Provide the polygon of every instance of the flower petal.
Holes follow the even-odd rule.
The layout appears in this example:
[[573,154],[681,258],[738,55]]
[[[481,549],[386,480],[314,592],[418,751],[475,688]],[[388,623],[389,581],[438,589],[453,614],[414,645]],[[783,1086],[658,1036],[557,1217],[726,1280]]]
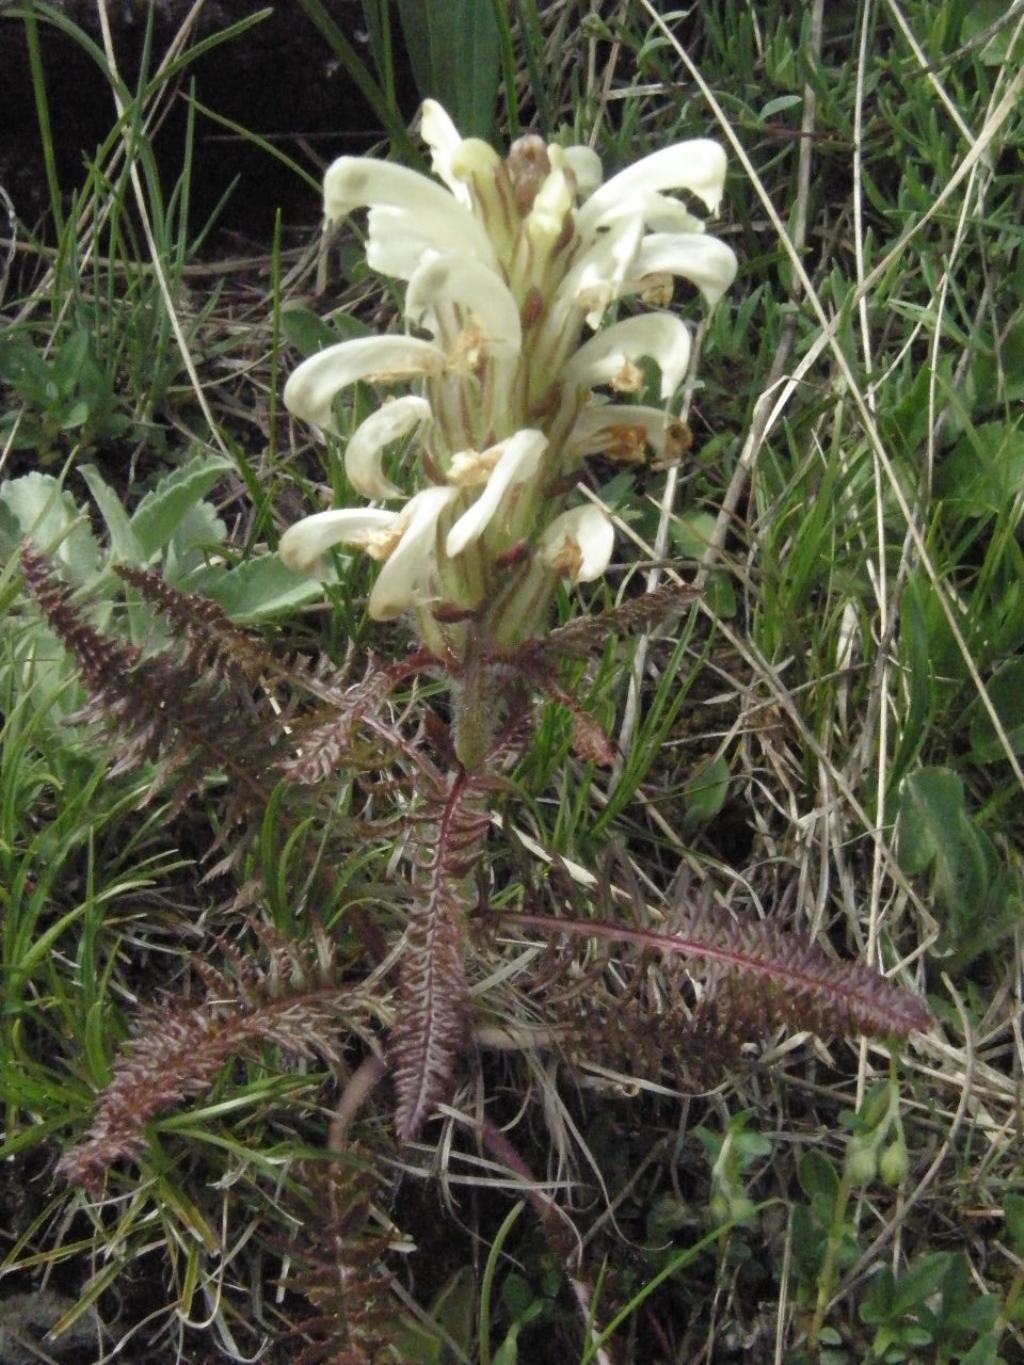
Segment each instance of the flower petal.
[[384,499],[403,496],[402,491],[384,477],[381,468],[381,459],[384,448],[392,442],[407,435],[418,426],[430,420],[431,414],[430,404],[424,399],[416,396],[405,396],[386,403],[367,418],[352,435],[345,452],[345,467],[350,483],[360,493],[369,498]]
[[564,279],[556,292],[553,311],[555,317],[569,305],[585,309],[588,326],[597,327],[606,308],[620,296],[623,282],[635,272],[633,266],[642,238],[643,220],[637,215],[627,215],[620,218],[598,235],[578,259]]
[[566,168],[571,171],[575,179],[578,199],[583,200],[589,197],[600,185],[603,179],[603,168],[600,156],[588,146],[579,144],[563,147],[556,144],[549,144],[548,153],[552,167]]
[[643,196],[669,189],[686,189],[697,195],[712,212],[716,211],[722,197],[726,168],[726,154],[719,144],[708,139],[693,139],[661,149],[626,168],[595,191],[577,213],[577,226],[584,241],[627,201],[638,195]]
[[549,172],[538,189],[524,223],[525,230],[537,248],[547,252],[562,233],[566,217],[573,207],[574,197],[572,187],[564,170],[555,168]]
[[668,400],[679,386],[686,373],[690,354],[690,334],[681,319],[667,312],[655,312],[628,318],[598,332],[575,353],[565,370],[565,380],[583,386],[609,384],[623,391],[635,391],[639,386],[634,363],[637,357],[651,357],[659,364],[662,376],[661,399]]
[[450,193],[428,177],[399,164],[368,157],[343,156],[335,160],[325,173],[324,182],[325,217],[330,224],[358,208],[385,205],[412,210],[420,210],[450,217],[453,223],[469,216],[453,199]]
[[644,277],[661,273],[680,276],[695,284],[709,305],[715,304],[732,285],[737,269],[737,260],[731,248],[717,238],[698,233],[658,233],[645,236],[631,270],[631,279],[622,292],[627,293],[641,288]]
[[461,146],[463,139],[456,126],[444,108],[438,101],[428,98],[422,102],[419,118],[419,129],[420,135],[431,151],[432,170],[448,187],[454,197],[467,208],[471,206],[471,194],[465,182],[453,174],[453,159]]
[[502,443],[503,451],[478,498],[453,526],[447,537],[446,550],[449,557],[454,557],[479,538],[493,518],[512,485],[523,482],[533,477],[539,465],[540,458],[547,445],[547,438],[541,431],[534,429],[522,429]]
[[295,573],[314,574],[318,572],[322,555],[336,544],[352,544],[364,547],[390,529],[399,521],[400,513],[381,509],[365,508],[330,509],[310,516],[288,528],[281,537],[279,544],[279,554],[286,566]]
[[701,233],[705,230],[704,222],[691,213],[681,201],[670,196],[653,193],[642,197],[641,212],[646,227],[652,232],[668,232]]
[[499,275],[481,263],[461,255],[428,253],[411,279],[407,290],[405,311],[408,319],[415,325],[425,327],[436,336],[443,330],[439,308],[452,303],[471,312],[480,328],[483,345],[493,355],[518,355],[521,348],[521,326],[519,310],[511,293]]
[[436,600],[438,595],[436,581],[438,521],[444,510],[458,495],[458,489],[443,486],[431,486],[410,499],[399,515],[405,528],[398,544],[384,565],[371,592],[368,604],[369,615],[375,620],[391,620],[410,608]]
[[[409,280],[429,249],[440,254],[455,253],[495,268],[495,255],[489,238],[479,229],[480,225],[468,214],[475,231],[464,231],[461,224],[423,209],[412,209],[383,205],[372,208],[368,216],[367,261],[373,271]],[[453,207],[465,212],[451,200]]]
[[[325,217],[330,224],[359,207],[369,207],[371,211],[392,210],[388,217],[371,213],[371,236],[413,226],[415,236],[422,237],[439,248],[466,252],[493,263],[493,249],[483,226],[466,207],[447,190],[429,178],[399,164],[361,157],[341,157],[329,167],[324,180]],[[397,214],[398,228],[393,227]]]
[[625,463],[637,462],[643,459],[646,446],[652,447],[656,463],[675,462],[684,453],[691,438],[685,423],[661,409],[633,404],[594,403],[583,409],[576,421],[566,443],[568,453],[578,458],[599,455]]
[[444,367],[444,354],[429,342],[398,335],[362,338],[331,346],[305,360],[290,376],[284,390],[285,403],[291,413],[319,428],[336,434],[333,413],[333,401],[340,390],[357,381],[393,383],[424,375],[437,375]]
[[601,576],[609,566],[614,546],[614,526],[602,509],[590,502],[561,514],[546,529],[540,538],[539,547],[541,556],[550,567],[569,576],[575,582],[589,582]]

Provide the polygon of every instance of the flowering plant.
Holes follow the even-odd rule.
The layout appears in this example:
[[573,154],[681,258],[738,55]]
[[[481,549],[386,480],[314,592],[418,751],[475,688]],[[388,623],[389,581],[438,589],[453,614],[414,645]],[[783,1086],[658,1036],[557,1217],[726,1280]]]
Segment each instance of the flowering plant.
[[[182,802],[213,772],[230,777],[222,828],[236,846],[218,867],[225,871],[246,846],[236,827],[291,828],[287,849],[309,825],[309,805],[288,792],[318,786],[333,773],[368,774],[386,802],[399,792],[402,821],[374,816],[374,799],[338,840],[384,838],[389,846],[387,901],[399,907],[400,943],[351,894],[344,916],[371,969],[362,977],[313,923],[305,941],[266,936],[261,970],[223,943],[232,968],[221,974],[204,965],[207,999],[162,1009],[122,1060],[98,1105],[91,1131],[60,1163],[68,1178],[98,1192],[112,1161],[144,1152],[144,1125],[168,1107],[207,1090],[228,1058],[270,1043],[344,1074],[343,1028],[365,1043],[365,1055],[344,1083],[328,1138],[336,1155],[358,1110],[386,1073],[394,1079],[398,1139],[413,1141],[454,1091],[457,1063],[483,1047],[573,1041],[656,1075],[667,1064],[699,1078],[736,1055],[743,1040],[785,1024],[803,1030],[902,1037],[930,1023],[926,1006],[864,964],[843,962],[770,921],[717,916],[710,884],[695,893],[681,880],[660,925],[565,912],[539,913],[526,897],[489,908],[489,925],[616,947],[616,960],[592,948],[563,990],[561,963],[536,970],[525,955],[514,969],[542,1019],[540,1034],[492,1028],[479,999],[512,968],[474,975],[475,894],[501,768],[521,745],[531,690],[541,689],[573,712],[576,746],[587,758],[610,762],[611,743],[557,682],[557,661],[679,608],[679,590],[648,594],[544,635],[545,616],[559,578],[585,583],[604,573],[615,547],[612,523],[596,503],[573,501],[581,464],[596,452],[617,460],[678,457],[686,432],[669,406],[690,365],[690,334],[676,315],[658,308],[602,325],[610,305],[630,296],[666,301],[673,276],[689,279],[712,304],[733,281],[736,260],[668,190],[685,190],[713,211],[722,194],[726,158],[716,143],[699,139],[663,149],[606,182],[591,151],[522,137],[505,159],[479,141],[461,139],[440,106],[427,101],[421,123],[441,184],[392,164],[343,157],[326,173],[327,220],[369,207],[369,264],[406,281],[405,318],[425,336],[379,336],[329,347],[297,367],[285,390],[290,411],[324,431],[336,431],[335,396],[354,381],[420,386],[384,404],[353,432],[344,455],[351,485],[374,505],[322,511],[289,528],[279,546],[287,565],[312,573],[333,545],[358,545],[383,563],[368,602],[374,619],[412,618],[420,642],[407,659],[374,664],[358,683],[328,664],[281,663],[207,598],[181,591],[147,568],[122,564],[116,571],[167,626],[168,646],[149,652],[96,628],[45,555],[26,543],[21,556],[25,580],[52,629],[74,655],[92,698],[82,718],[103,719],[118,739],[118,771],[159,760],[153,788],[174,781]],[[308,1294],[325,1312],[318,1326],[348,1361],[392,1314],[372,1263],[384,1247],[369,1235],[370,1186],[347,1177],[360,1163],[339,1162],[320,1188],[327,1254]],[[478,1130],[489,1151],[519,1176],[572,1283],[594,1360],[605,1361],[574,1239],[501,1128],[484,1112]],[[450,679],[452,733],[434,713],[393,716],[390,693],[420,668]],[[387,447],[417,434],[419,457],[403,491],[385,470]],[[643,389],[642,358],[658,364],[662,409],[619,400]],[[691,994],[678,963],[703,965],[700,991]],[[895,1141],[882,1155],[887,1179],[901,1164]],[[886,1132],[899,1132],[893,1100],[886,1112]],[[648,969],[654,955],[668,962],[663,978]],[[404,855],[409,884],[392,875]],[[396,826],[407,836],[392,858]]]
[[[669,298],[673,275],[691,281],[713,305],[736,275],[735,254],[666,190],[686,190],[714,212],[722,197],[726,160],[719,144],[702,138],[666,147],[602,183],[601,160],[586,146],[561,147],[531,134],[518,139],[505,159],[480,139],[462,139],[440,104],[427,100],[419,124],[442,184],[397,164],[343,156],[325,174],[325,208],[328,225],[359,208],[369,207],[367,258],[371,268],[406,281],[406,322],[427,336],[388,335],[341,342],[309,358],[294,371],[284,391],[288,410],[323,431],[335,432],[334,399],[356,380],[390,386],[412,380],[423,392],[390,399],[359,426],[347,444],[345,463],[350,485],[377,505],[406,497],[382,469],[385,449],[403,437],[419,437],[419,484],[398,511],[379,505],[322,511],[292,526],[281,539],[280,554],[296,572],[317,572],[325,551],[338,544],[356,545],[384,563],[369,598],[369,615],[383,621],[411,611],[421,643],[463,683],[457,691],[456,751],[468,767],[477,764],[487,748],[496,711],[481,662],[519,646],[541,629],[558,580],[591,581],[607,570],[615,536],[608,515],[591,501],[568,504],[582,461],[594,453],[632,462],[650,449],[660,461],[673,460],[685,446],[685,429],[667,407],[689,369],[691,346],[686,323],[665,309],[644,311],[600,327],[609,306],[628,296]],[[654,359],[660,369],[662,409],[608,399],[643,389],[642,358]]]

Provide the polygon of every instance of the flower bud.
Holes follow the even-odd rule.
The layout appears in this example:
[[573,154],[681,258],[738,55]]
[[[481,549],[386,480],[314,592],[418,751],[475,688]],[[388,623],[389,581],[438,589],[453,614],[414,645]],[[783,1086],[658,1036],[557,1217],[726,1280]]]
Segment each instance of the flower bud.
[[846,1173],[851,1185],[856,1188],[868,1185],[875,1179],[878,1171],[878,1162],[875,1146],[870,1143],[865,1143],[855,1138],[851,1142],[847,1152],[845,1165]]
[[723,1193],[716,1193],[710,1201],[709,1206],[710,1221],[714,1225],[720,1225],[729,1221],[732,1215],[730,1201]]
[[906,1175],[909,1167],[909,1159],[906,1144],[902,1137],[898,1137],[883,1150],[880,1156],[878,1164],[880,1177],[886,1184],[894,1187],[900,1184]]

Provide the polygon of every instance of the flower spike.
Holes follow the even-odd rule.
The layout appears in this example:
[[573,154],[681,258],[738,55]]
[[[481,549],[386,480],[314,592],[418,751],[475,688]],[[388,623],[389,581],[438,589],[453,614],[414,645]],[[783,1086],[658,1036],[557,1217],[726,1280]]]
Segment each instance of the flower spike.
[[[348,156],[335,161],[325,176],[325,216],[330,223],[362,208],[368,209],[367,260],[372,269],[407,282],[403,312],[408,328],[427,335],[370,337],[333,346],[300,364],[284,390],[289,411],[322,430],[335,433],[334,398],[354,382],[413,387],[363,420],[349,440],[344,462],[351,487],[369,500],[394,500],[398,510],[317,514],[283,537],[282,552],[293,567],[309,572],[331,544],[357,545],[384,562],[370,596],[370,613],[379,620],[411,612],[423,646],[447,661],[465,660],[475,649],[512,649],[541,628],[557,574],[585,583],[605,572],[614,551],[614,523],[591,503],[565,510],[568,496],[583,461],[595,454],[624,463],[672,464],[688,449],[689,431],[667,406],[686,377],[692,353],[689,326],[673,312],[645,310],[603,326],[607,309],[626,296],[667,303],[676,276],[694,284],[709,306],[722,297],[737,273],[732,249],[706,231],[693,206],[717,210],[724,188],[726,157],[718,143],[700,138],[662,148],[604,181],[601,160],[590,147],[548,144],[534,132],[519,137],[504,158],[484,141],[464,137],[438,101],[426,100],[418,121],[434,174],[428,177],[391,162]],[[418,433],[420,490],[402,505],[403,491],[383,474],[383,455],[389,444]],[[609,392],[640,395],[645,383],[644,357],[660,367],[659,408],[607,399]]]

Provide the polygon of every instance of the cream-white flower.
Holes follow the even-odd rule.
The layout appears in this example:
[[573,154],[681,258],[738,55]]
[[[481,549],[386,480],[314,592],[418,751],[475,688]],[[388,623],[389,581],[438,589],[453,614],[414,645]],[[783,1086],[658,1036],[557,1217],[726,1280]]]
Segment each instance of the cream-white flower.
[[328,549],[340,544],[355,545],[365,550],[382,544],[395,529],[400,520],[400,513],[381,509],[363,508],[330,509],[310,516],[286,529],[279,542],[279,554],[285,565],[295,573],[316,574],[322,572],[321,559]]
[[[459,224],[453,224],[414,207],[395,207],[383,205],[371,208],[368,216],[367,261],[373,271],[405,280],[409,280],[428,250],[439,253],[462,252],[466,259],[478,259],[493,268],[495,264],[493,252],[481,250],[478,243],[463,233]],[[466,212],[452,199],[450,204],[462,212]]]
[[405,312],[409,321],[430,331],[436,338],[446,332],[444,311],[454,305],[469,312],[478,326],[482,345],[490,355],[517,356],[521,346],[521,330],[519,310],[508,288],[498,274],[480,262],[451,254],[439,255],[428,252],[410,280],[406,296]]
[[[466,207],[458,203],[450,192],[426,176],[399,164],[366,157],[346,157],[337,158],[326,171],[324,182],[325,217],[330,224],[362,207],[388,206],[422,214],[434,220],[447,222],[453,235],[461,231],[472,240],[483,240],[483,229]],[[485,251],[490,245],[482,241]]]
[[648,196],[670,189],[684,189],[696,194],[712,213],[717,211],[723,192],[726,167],[726,154],[719,144],[708,139],[693,139],[661,149],[626,168],[596,190],[577,213],[577,229],[585,241],[610,219],[636,206],[642,213]]
[[[408,252],[399,250],[410,239],[439,251],[456,251],[495,265],[494,249],[482,222],[448,190],[426,176],[397,164],[368,158],[342,157],[332,163],[325,176],[325,217],[330,224],[361,207],[370,208],[368,257],[374,269],[408,279]],[[401,272],[394,269],[396,260],[405,266]]]
[[327,348],[304,361],[291,375],[284,389],[285,404],[292,414],[323,430],[337,434],[333,413],[333,400],[342,389],[358,381],[387,384],[396,383],[422,376],[438,374],[444,368],[444,353],[429,342],[398,335],[388,335],[346,341]]
[[446,110],[435,100],[428,98],[422,102],[419,118],[419,133],[430,150],[432,170],[446,185],[456,199],[468,208],[472,201],[470,191],[464,180],[454,173],[453,162],[464,140]]
[[540,538],[539,549],[542,558],[549,567],[577,582],[593,581],[605,572],[610,562],[614,546],[614,527],[602,509],[590,502],[563,513],[552,521]]
[[575,180],[579,199],[586,199],[599,187],[603,178],[603,169],[600,156],[588,146],[578,144],[565,147],[554,144],[549,147],[549,157],[553,167],[570,170]]
[[590,328],[596,328],[609,305],[619,297],[626,279],[631,272],[642,240],[643,222],[638,216],[624,216],[595,237],[590,245],[579,257],[558,288],[553,305],[554,326],[571,325],[573,321],[565,311],[571,307],[583,309]]
[[525,230],[535,246],[547,251],[562,232],[566,216],[573,205],[573,189],[564,170],[556,168],[551,170],[544,180],[524,221]]
[[[393,336],[341,343],[300,364],[285,388],[289,410],[325,430],[334,431],[333,402],[339,390],[359,380],[382,384],[418,380],[418,394],[387,403],[358,427],[346,449],[346,467],[352,488],[374,500],[401,496],[383,472],[383,451],[429,420],[432,428],[419,465],[431,483],[397,511],[323,513],[293,528],[281,541],[286,563],[311,568],[330,544],[353,543],[384,562],[370,598],[371,615],[383,620],[417,608],[420,639],[434,653],[459,655],[490,638],[508,646],[539,626],[552,571],[586,582],[604,572],[613,551],[614,530],[605,512],[589,504],[561,513],[568,475],[591,453],[622,461],[678,459],[688,446],[689,429],[665,410],[607,401],[595,388],[637,394],[644,386],[643,357],[660,367],[662,400],[667,402],[688,374],[691,337],[682,319],[664,310],[627,317],[583,340],[584,323],[598,330],[609,305],[632,293],[649,306],[667,306],[674,276],[688,279],[712,305],[732,283],[736,258],[691,211],[693,196],[713,211],[721,199],[727,162],[721,146],[703,138],[664,148],[604,182],[600,158],[588,147],[547,144],[534,133],[518,138],[504,158],[480,139],[464,138],[440,104],[426,100],[419,121],[436,179],[374,159],[343,157],[330,166],[324,183],[327,221],[368,208],[366,254],[370,268],[408,282],[403,314],[432,340]],[[420,610],[443,598],[445,611]]]
[[387,559],[370,594],[368,608],[370,616],[377,620],[390,620],[415,607],[438,600],[437,563],[438,522],[445,510],[459,494],[455,488],[432,486],[415,495],[399,513],[397,527],[402,533],[397,546]]
[[595,334],[572,357],[565,369],[565,379],[583,388],[606,384],[624,392],[636,391],[640,386],[640,374],[635,363],[638,358],[647,357],[656,360],[661,370],[661,398],[667,401],[681,384],[689,364],[690,338],[686,326],[676,315],[665,312],[655,312],[625,319]]
[[448,556],[453,558],[478,539],[503,505],[508,509],[511,489],[535,476],[548,440],[540,430],[523,429],[499,444],[502,452],[494,466],[481,493],[471,506],[459,519],[448,533],[446,548]]
[[625,463],[637,462],[643,459],[646,447],[650,447],[657,463],[673,462],[684,452],[688,441],[688,428],[676,418],[660,409],[632,404],[595,403],[583,409],[574,425],[567,442],[568,452],[579,459],[598,454]]
[[692,233],[655,233],[644,236],[630,271],[630,280],[626,282],[621,292],[625,294],[643,289],[644,278],[658,273],[680,276],[695,284],[709,305],[714,305],[732,285],[737,269],[736,257],[727,245],[715,237]]
[[391,443],[407,435],[431,419],[430,404],[424,398],[408,395],[389,401],[363,421],[353,434],[345,451],[345,469],[350,482],[357,492],[374,499],[386,499],[404,496],[401,490],[384,477],[381,466],[383,451]]
[[648,230],[652,232],[704,233],[705,229],[704,221],[692,214],[681,201],[667,195],[652,193],[643,197],[639,204],[638,212]]

